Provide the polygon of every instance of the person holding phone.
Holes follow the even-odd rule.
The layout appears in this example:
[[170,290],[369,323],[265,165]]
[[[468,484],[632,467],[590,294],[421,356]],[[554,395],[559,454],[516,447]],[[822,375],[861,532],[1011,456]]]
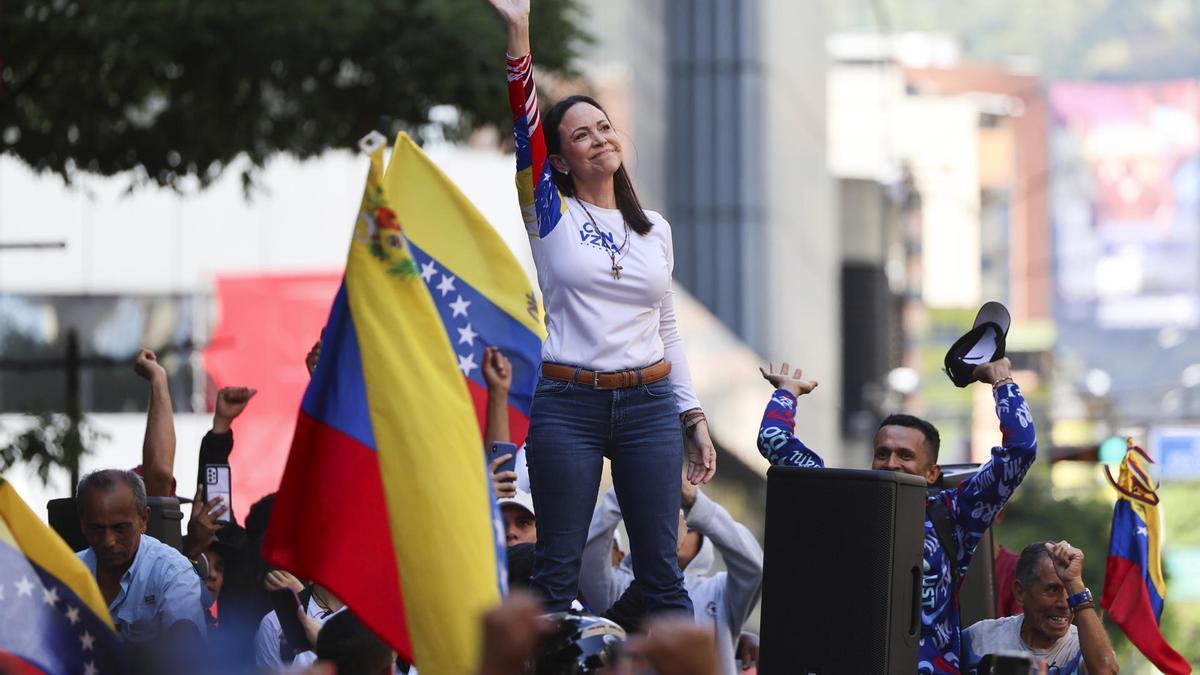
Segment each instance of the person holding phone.
[[493,485],[494,494],[498,498],[512,498],[518,490],[517,459],[518,450],[513,443],[497,442],[491,445],[488,468]]
[[674,313],[672,283],[673,254],[670,224],[659,214],[642,208],[623,162],[622,143],[602,106],[587,96],[569,96],[541,115],[533,79],[530,49],[530,0],[489,0],[507,25],[507,78],[517,152],[518,194],[545,305],[548,336],[543,345],[541,370],[532,405],[526,453],[534,504],[540,516],[532,586],[545,600],[547,612],[565,611],[577,594],[580,563],[605,457],[610,457],[613,481],[628,519],[636,582],[641,588],[650,611],[693,612],[676,556],[677,499],[675,487],[680,466],[686,454],[688,478],[695,484],[708,483],[716,469],[715,452],[691,380]]
[[[510,432],[509,413],[509,396],[513,374],[511,364],[498,348],[490,346],[485,349],[481,368],[487,389],[485,429],[485,448],[490,448],[489,459],[489,473],[497,497],[512,497],[518,489],[530,492],[525,448],[516,446]],[[501,447],[509,452],[498,452]]]

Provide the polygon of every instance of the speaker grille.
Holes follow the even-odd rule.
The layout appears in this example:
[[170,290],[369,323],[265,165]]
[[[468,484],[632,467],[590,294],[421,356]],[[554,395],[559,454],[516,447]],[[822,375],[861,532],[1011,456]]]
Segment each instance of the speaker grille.
[[[920,565],[924,483],[912,477],[872,471],[801,469],[778,467],[769,471],[766,527],[762,621],[762,664],[764,673],[865,673],[914,672],[916,661],[916,639],[904,640],[911,614],[911,591],[898,593],[911,587],[912,565]],[[897,522],[906,525],[900,529],[903,557],[897,555]]]

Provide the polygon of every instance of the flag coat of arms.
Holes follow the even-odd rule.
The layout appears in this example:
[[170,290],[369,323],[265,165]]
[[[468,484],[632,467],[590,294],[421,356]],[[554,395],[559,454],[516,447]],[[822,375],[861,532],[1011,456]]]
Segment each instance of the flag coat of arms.
[[[514,363],[514,417],[528,416],[523,394],[531,398],[541,334],[538,314],[528,308],[529,282],[496,232],[406,135],[398,138],[384,179],[382,146],[371,151],[368,178],[353,233],[344,279],[336,295],[324,333],[320,359],[301,404],[290,454],[264,544],[265,557],[273,564],[325,586],[344,601],[359,618],[425,674],[473,672],[477,665],[480,615],[499,600],[503,585],[503,541],[486,471],[472,388],[483,386],[479,366],[484,345],[498,345]],[[457,322],[473,334],[474,342],[459,334]]]

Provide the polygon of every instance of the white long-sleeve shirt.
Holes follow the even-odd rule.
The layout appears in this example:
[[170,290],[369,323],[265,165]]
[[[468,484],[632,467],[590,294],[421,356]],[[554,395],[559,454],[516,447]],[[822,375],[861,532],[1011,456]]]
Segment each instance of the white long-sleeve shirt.
[[[507,80],[516,152],[518,198],[529,237],[546,309],[548,336],[543,345],[542,360],[601,371],[619,370],[647,366],[665,358],[672,366],[670,380],[679,412],[699,407],[676,324],[672,298],[673,253],[670,226],[659,213],[645,210],[653,229],[644,237],[630,231],[627,243],[625,223],[619,211],[586,204],[560,193],[552,180],[530,54],[507,57]],[[622,278],[613,279],[610,251],[615,249]],[[589,212],[598,222],[592,224]]]
[[[543,345],[542,360],[600,371],[608,371],[647,366],[665,358],[672,366],[670,380],[679,412],[699,407],[675,317],[672,286],[673,256],[670,224],[656,211],[644,211],[654,226],[645,237],[626,230],[621,211],[581,203],[574,198],[563,198],[565,212],[551,231],[530,239],[546,310],[548,335]],[[619,280],[613,277],[611,251],[618,247],[617,264],[622,267]]]

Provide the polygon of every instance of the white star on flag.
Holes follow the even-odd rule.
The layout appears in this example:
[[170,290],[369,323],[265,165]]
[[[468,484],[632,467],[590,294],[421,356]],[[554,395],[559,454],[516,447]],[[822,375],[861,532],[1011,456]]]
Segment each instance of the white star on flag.
[[1137,534],[1139,535],[1148,536],[1148,531],[1146,527],[1142,526],[1138,526],[1137,529]]
[[467,309],[470,305],[472,301],[465,301],[461,295],[459,295],[456,301],[449,305],[453,311],[452,318],[460,315],[465,316],[467,315]]
[[98,668],[90,661],[85,664],[85,668],[84,675],[98,675]]
[[421,271],[420,275],[424,282],[428,283],[436,273],[436,267],[434,262],[431,259],[429,262],[421,266]]
[[478,368],[477,364],[475,363],[473,354],[469,354],[465,356],[458,355],[458,366],[465,376],[469,377],[471,370]]
[[456,277],[452,275],[446,275],[442,274],[442,280],[436,287],[441,293],[441,297],[445,297],[449,292],[455,290],[454,284]]
[[92,650],[93,644],[95,639],[89,632],[85,630],[83,634],[80,639],[81,639],[82,650],[87,651]]
[[474,340],[478,335],[472,328],[471,324],[469,322],[465,328],[456,328],[460,335],[458,343],[459,344],[467,343],[468,345],[473,346]]
[[55,605],[58,600],[57,589],[53,588],[43,589],[43,602],[47,605],[51,606]]
[[65,614],[67,619],[71,624],[71,625],[75,625],[80,619],[79,611],[80,611],[78,607],[71,606],[66,610]]
[[20,581],[16,583],[16,586],[19,596],[27,596],[32,597],[32,590],[34,586],[25,576]]

